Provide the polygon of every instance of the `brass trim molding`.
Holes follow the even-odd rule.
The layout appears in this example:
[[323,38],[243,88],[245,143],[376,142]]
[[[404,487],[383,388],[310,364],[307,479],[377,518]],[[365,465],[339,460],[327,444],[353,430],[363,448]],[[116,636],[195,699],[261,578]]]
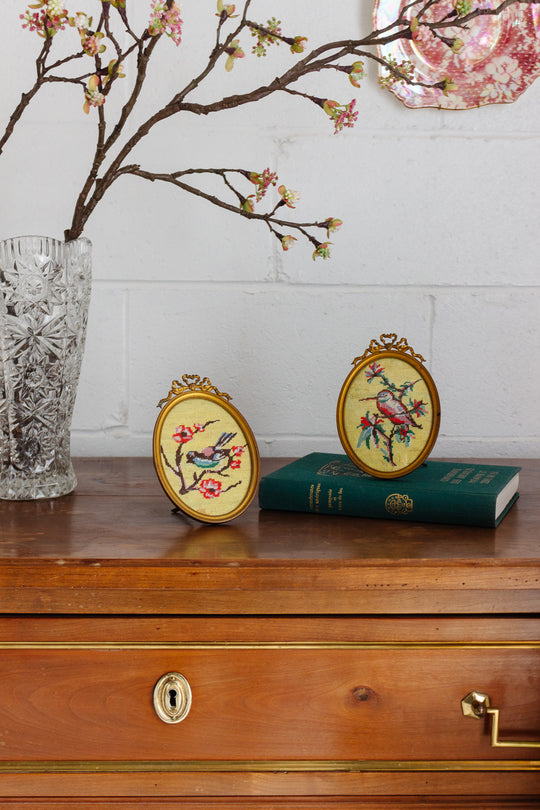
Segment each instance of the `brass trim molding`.
[[260,642],[228,641],[152,642],[120,641],[116,642],[104,641],[0,641],[0,650],[87,650],[91,651],[126,650],[219,650],[231,649],[242,650],[284,649],[305,650],[376,650],[389,649],[393,650],[452,649],[462,650],[473,649],[498,649],[531,650],[540,649],[540,640],[480,641],[355,641],[272,641]]
[[198,772],[218,773],[241,772],[255,773],[262,772],[284,773],[295,772],[305,773],[314,772],[352,773],[367,772],[415,772],[504,771],[509,772],[536,771],[540,770],[540,761],[522,760],[478,760],[392,761],[325,761],[312,760],[306,761],[265,761],[197,760],[195,761],[26,761],[16,762],[12,761],[0,762],[0,773],[111,773],[174,772],[179,773]]

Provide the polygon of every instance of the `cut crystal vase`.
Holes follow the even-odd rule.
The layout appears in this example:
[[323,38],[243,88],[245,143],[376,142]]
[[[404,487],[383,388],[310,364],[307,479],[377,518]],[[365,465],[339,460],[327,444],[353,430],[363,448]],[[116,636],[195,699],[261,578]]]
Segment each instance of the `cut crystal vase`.
[[70,456],[70,430],[84,346],[91,287],[91,242],[83,238],[66,243],[48,237],[25,236],[0,241],[0,499],[27,500],[57,497],[72,491],[77,484]]

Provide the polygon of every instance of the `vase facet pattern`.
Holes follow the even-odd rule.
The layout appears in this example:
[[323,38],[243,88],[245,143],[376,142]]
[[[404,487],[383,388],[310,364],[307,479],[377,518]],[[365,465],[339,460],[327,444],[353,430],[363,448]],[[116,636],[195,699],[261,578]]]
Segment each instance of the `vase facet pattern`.
[[57,497],[71,492],[77,484],[70,456],[70,431],[84,347],[91,288],[91,242],[83,238],[66,243],[47,237],[26,236],[0,241],[0,499],[27,500]]

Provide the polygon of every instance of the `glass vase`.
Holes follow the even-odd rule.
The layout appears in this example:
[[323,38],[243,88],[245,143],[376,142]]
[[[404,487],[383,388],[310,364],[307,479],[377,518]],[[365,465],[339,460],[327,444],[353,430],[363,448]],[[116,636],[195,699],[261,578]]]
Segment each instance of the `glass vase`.
[[29,500],[57,497],[71,492],[77,484],[70,456],[70,430],[84,346],[91,287],[91,242],[84,238],[65,243],[48,237],[25,236],[0,241],[0,499]]

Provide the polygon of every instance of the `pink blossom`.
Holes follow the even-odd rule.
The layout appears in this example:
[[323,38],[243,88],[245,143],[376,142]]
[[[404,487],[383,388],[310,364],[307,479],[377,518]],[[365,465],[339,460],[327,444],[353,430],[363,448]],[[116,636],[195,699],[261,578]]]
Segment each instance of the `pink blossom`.
[[349,80],[353,86],[359,88],[360,86],[360,82],[364,77],[364,65],[362,61],[357,61],[351,65],[349,75]]
[[85,101],[83,107],[85,113],[88,114],[91,106],[98,107],[104,104],[105,100],[105,96],[99,89],[99,76],[95,74],[89,77],[87,89],[85,93]]
[[174,43],[178,46],[181,42],[182,22],[178,8],[174,2],[169,9],[163,0],[152,0],[150,22],[149,20],[148,31],[151,36],[158,36],[164,33],[173,39]]
[[300,192],[288,189],[283,184],[278,187],[278,191],[282,199],[281,204],[285,204],[290,208],[295,208],[295,204],[300,198]]
[[325,259],[330,257],[330,248],[331,242],[326,242],[322,243],[318,243],[312,255],[312,259],[314,260],[318,257]]
[[324,101],[322,106],[324,110],[334,122],[334,132],[337,133],[345,127],[353,127],[358,117],[358,112],[354,109],[357,101],[354,99],[348,104],[342,105],[335,101],[331,100]]
[[304,52],[307,41],[308,41],[306,37],[300,36],[295,36],[290,46],[291,53],[300,53]]
[[339,230],[343,223],[342,220],[335,218],[330,218],[323,223],[322,222],[322,226],[326,228],[328,238],[330,235],[330,233]]
[[220,481],[213,479],[206,479],[201,482],[199,489],[204,498],[208,499],[220,497],[222,485]]
[[265,168],[262,173],[251,172],[249,179],[256,187],[256,198],[259,202],[265,194],[267,189],[271,185],[275,186],[277,179],[277,173],[271,172],[269,168]]
[[368,369],[365,373],[366,378],[370,383],[372,379],[378,376],[383,372],[384,372],[384,368],[376,362],[372,362],[368,367]]
[[280,238],[283,251],[287,251],[294,246],[294,244],[297,240],[297,238],[291,235],[285,235]]
[[220,21],[223,22],[227,19],[237,17],[239,16],[234,14],[235,8],[235,4],[224,4],[222,0],[218,0],[217,4],[217,8],[218,12],[216,16],[220,17]]
[[254,205],[255,195],[249,195],[241,204],[241,209],[249,213],[254,213]]
[[194,432],[191,428],[183,425],[179,425],[176,429],[171,437],[178,443],[185,443],[189,441],[193,438]]
[[494,82],[501,84],[507,84],[513,80],[518,80],[521,76],[521,71],[518,61],[507,55],[502,55],[491,60],[486,66],[486,72],[492,77]]
[[234,39],[229,47],[225,48],[225,51],[228,55],[225,66],[226,71],[230,72],[234,66],[235,60],[239,58],[243,58],[245,55],[242,49],[240,48],[238,39]]
[[[26,28],[42,37],[52,37],[59,31],[64,29],[68,21],[66,12],[63,0],[37,0],[37,2],[29,7],[25,13],[19,16],[23,21],[22,27]],[[38,11],[32,11],[29,9],[41,9]]]
[[81,37],[81,41],[82,47],[86,54],[93,56],[104,51],[105,51],[105,45],[99,42],[101,38],[103,38],[104,34],[100,32],[88,35],[85,33]]

